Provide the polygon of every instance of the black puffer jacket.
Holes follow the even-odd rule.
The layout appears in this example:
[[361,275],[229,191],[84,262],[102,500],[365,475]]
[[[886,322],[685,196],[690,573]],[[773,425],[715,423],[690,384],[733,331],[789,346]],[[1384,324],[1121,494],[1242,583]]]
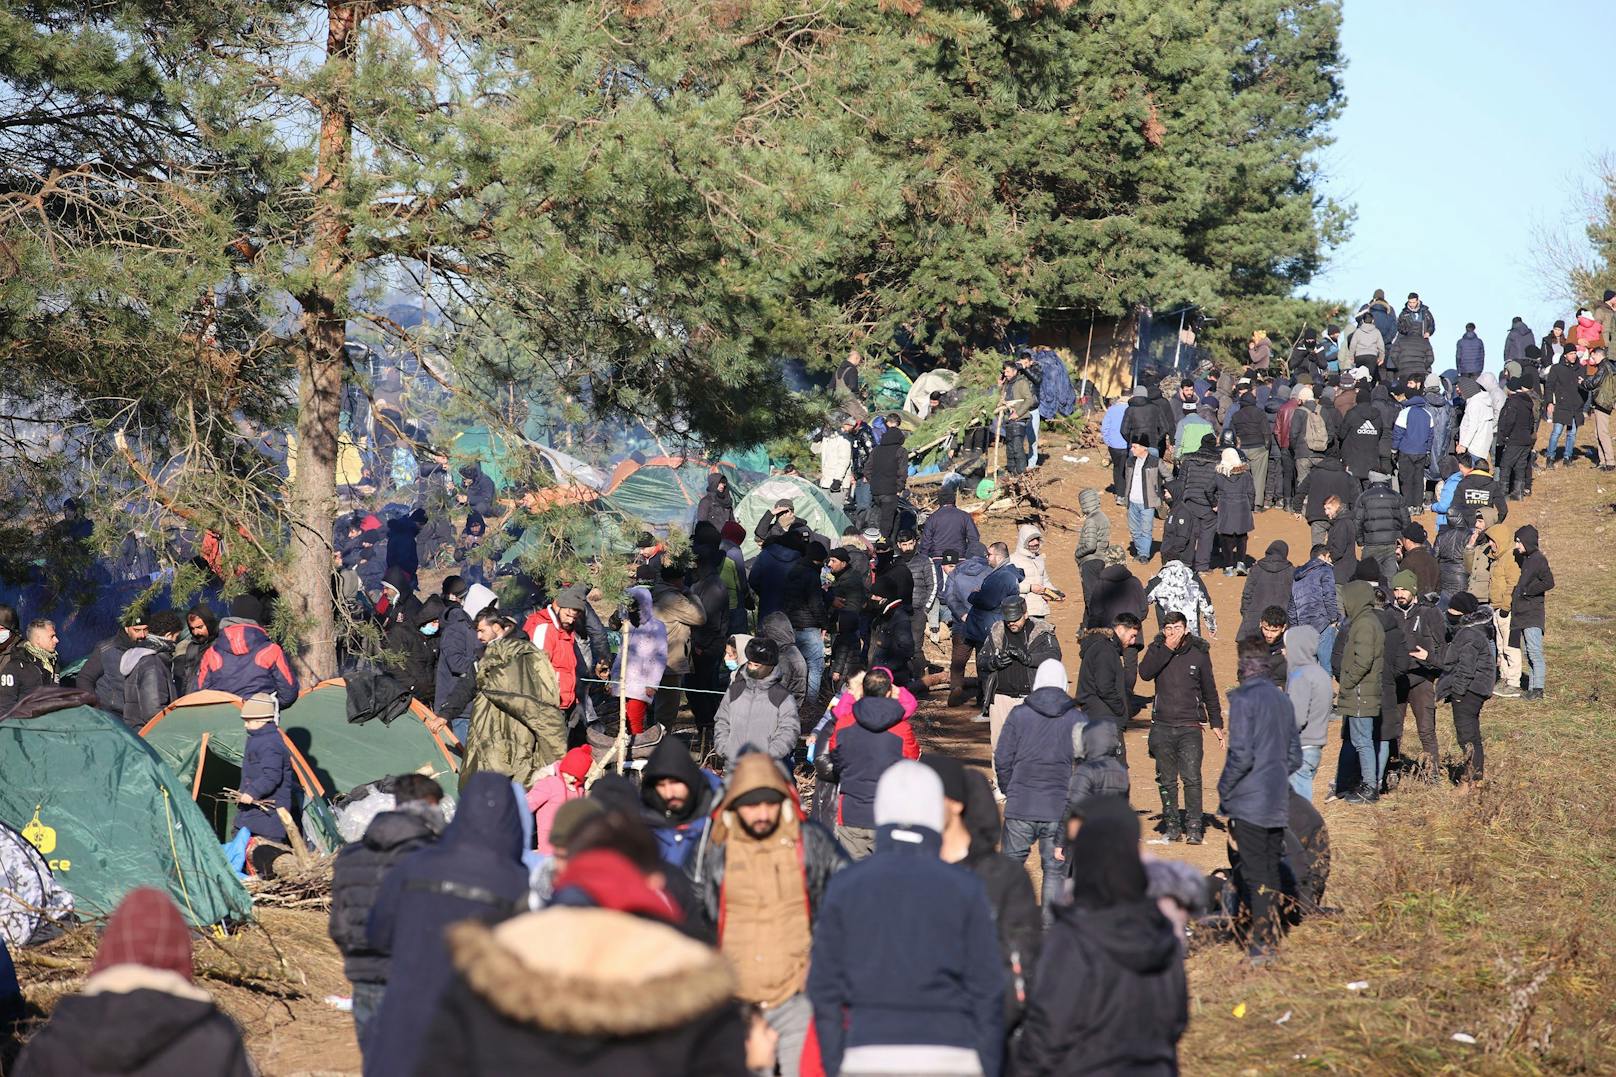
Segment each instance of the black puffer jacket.
[[1384,482],[1376,482],[1366,488],[1354,508],[1354,518],[1359,545],[1365,548],[1396,545],[1408,523],[1408,514],[1401,497]]
[[1435,542],[1435,555],[1439,571],[1438,582],[1438,593],[1450,595],[1466,590],[1469,584],[1469,571],[1467,567],[1467,557],[1470,549],[1469,540],[1472,531],[1457,527],[1451,527],[1439,532]]
[[970,848],[963,863],[983,882],[993,914],[1005,973],[1005,1031],[1013,1030],[1021,1019],[1023,1003],[1016,990],[1018,979],[1030,990],[1041,947],[1043,929],[1039,905],[1025,867],[998,852],[1001,825],[998,807],[987,779],[980,771],[967,770],[963,821],[971,835]]
[[904,433],[897,428],[889,426],[868,460],[865,476],[869,482],[872,496],[894,495],[906,488],[907,480],[907,452],[904,445]]
[[1439,700],[1455,700],[1470,692],[1491,697],[1496,671],[1496,652],[1494,648],[1491,606],[1482,606],[1474,612],[1464,616],[1442,652],[1440,664],[1443,671],[1438,681],[1436,692]]
[[[1068,788],[1068,804],[1075,805],[1090,797],[1103,796],[1119,796],[1126,799],[1130,790],[1128,770],[1117,756],[1119,747],[1118,727],[1114,723],[1101,719],[1081,726],[1078,735],[1082,761],[1073,771]],[[1064,845],[1064,833],[1057,839]]]
[[1151,446],[1159,446],[1166,437],[1167,428],[1160,411],[1149,397],[1132,397],[1123,416],[1121,434],[1130,444],[1141,443]]
[[175,682],[172,667],[175,643],[156,636],[150,636],[119,656],[120,670],[123,676],[124,707],[122,716],[126,725],[137,731],[174,700]]
[[1538,533],[1535,527],[1527,525],[1517,529],[1514,538],[1524,546],[1525,553],[1515,554],[1521,570],[1511,596],[1512,610],[1511,635],[1529,628],[1543,629],[1545,625],[1546,608],[1546,594],[1556,586],[1548,560],[1538,547]]
[[1173,485],[1176,498],[1174,507],[1193,507],[1203,511],[1213,508],[1217,502],[1217,469],[1221,455],[1214,439],[1207,439],[1198,450],[1189,454],[1180,462],[1178,477]]
[[390,957],[371,948],[366,935],[368,919],[383,879],[392,866],[410,852],[436,841],[444,825],[441,811],[415,801],[392,811],[384,812],[374,817],[361,839],[342,848],[333,865],[328,933],[344,958],[344,973],[350,982],[380,984],[387,982]]
[[1324,503],[1331,494],[1340,497],[1344,512],[1353,509],[1357,502],[1360,491],[1360,483],[1346,472],[1341,461],[1337,458],[1327,456],[1315,462],[1305,482],[1306,492],[1304,515],[1308,521],[1325,520]]

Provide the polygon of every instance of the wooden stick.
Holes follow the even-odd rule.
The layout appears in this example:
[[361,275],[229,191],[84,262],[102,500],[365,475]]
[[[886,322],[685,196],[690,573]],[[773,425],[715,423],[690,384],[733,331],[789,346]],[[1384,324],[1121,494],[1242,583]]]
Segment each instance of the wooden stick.
[[209,743],[211,736],[211,731],[203,731],[201,739],[197,763],[191,793],[193,801],[197,801]]
[[310,858],[309,850],[288,809],[278,806],[275,810],[288,835],[288,841],[292,848],[294,857],[299,864],[307,863]]

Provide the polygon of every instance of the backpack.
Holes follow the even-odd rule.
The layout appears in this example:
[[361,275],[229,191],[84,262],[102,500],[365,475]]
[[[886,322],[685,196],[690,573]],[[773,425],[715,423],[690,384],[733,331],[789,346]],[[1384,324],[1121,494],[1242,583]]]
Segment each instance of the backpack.
[[1305,446],[1311,451],[1322,452],[1328,450],[1330,442],[1328,430],[1324,417],[1318,407],[1303,409],[1305,414],[1304,437]]
[[1603,376],[1593,398],[1592,404],[1602,412],[1609,412],[1616,408],[1616,379],[1607,371]]

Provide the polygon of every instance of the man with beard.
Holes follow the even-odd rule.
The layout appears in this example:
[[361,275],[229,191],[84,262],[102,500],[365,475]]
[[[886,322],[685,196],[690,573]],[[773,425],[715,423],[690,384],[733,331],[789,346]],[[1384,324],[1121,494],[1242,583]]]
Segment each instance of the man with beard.
[[822,826],[806,818],[783,770],[763,753],[744,754],[733,766],[727,791],[706,834],[695,864],[694,882],[711,922],[719,926],[718,945],[737,973],[736,998],[761,1008],[765,1019],[779,1035],[778,1056],[782,1075],[794,1077],[801,1071],[801,1057],[813,1011],[805,993],[813,926],[832,876],[849,863],[845,852]]
[[719,786],[717,777],[699,767],[681,741],[668,735],[655,749],[643,769],[640,792],[646,822],[657,840],[662,857],[669,865],[688,872],[707,827]]

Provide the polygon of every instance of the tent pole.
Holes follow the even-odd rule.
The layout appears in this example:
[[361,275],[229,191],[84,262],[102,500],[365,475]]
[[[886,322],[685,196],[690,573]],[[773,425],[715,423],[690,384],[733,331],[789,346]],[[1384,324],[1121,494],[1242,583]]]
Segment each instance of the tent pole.
[[211,736],[211,731],[203,731],[201,738],[197,763],[192,785],[191,794],[193,801],[197,801],[208,747]]
[[1091,316],[1089,324],[1087,338],[1082,379],[1085,384],[1089,382],[1091,352],[1092,352],[1092,343],[1094,328],[1094,316]]

